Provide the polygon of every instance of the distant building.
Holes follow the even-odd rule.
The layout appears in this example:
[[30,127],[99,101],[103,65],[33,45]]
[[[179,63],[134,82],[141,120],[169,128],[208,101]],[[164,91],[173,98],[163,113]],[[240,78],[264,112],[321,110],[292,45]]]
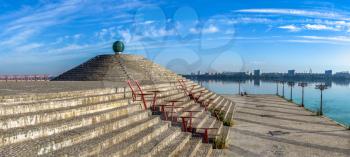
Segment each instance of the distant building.
[[288,76],[294,76],[295,74],[295,70],[288,70]]
[[255,77],[259,77],[260,75],[260,70],[254,70],[254,75]]
[[332,76],[333,72],[332,74],[332,70],[326,70],[325,72],[325,76],[328,77]]
[[197,75],[201,75],[201,72],[199,71],[198,70]]
[[335,78],[350,78],[350,73],[347,71],[343,72],[338,72],[335,74],[334,75]]

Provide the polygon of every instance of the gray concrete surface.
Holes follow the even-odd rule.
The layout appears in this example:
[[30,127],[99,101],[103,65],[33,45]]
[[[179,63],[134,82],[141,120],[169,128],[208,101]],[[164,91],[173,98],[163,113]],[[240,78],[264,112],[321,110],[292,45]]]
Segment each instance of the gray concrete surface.
[[350,131],[328,119],[318,116],[279,97],[271,95],[252,95],[247,97],[235,96],[226,96],[235,101],[237,106],[234,117],[235,124],[230,130],[228,148],[225,152],[225,156],[266,157],[335,157],[350,157]]
[[29,82],[21,81],[17,82],[13,81],[6,82],[4,81],[0,81],[0,96],[9,95],[33,94],[36,93],[50,93],[68,91],[84,90],[89,89],[103,88],[110,87],[122,87],[126,86],[126,82],[119,82],[97,81],[33,81]]

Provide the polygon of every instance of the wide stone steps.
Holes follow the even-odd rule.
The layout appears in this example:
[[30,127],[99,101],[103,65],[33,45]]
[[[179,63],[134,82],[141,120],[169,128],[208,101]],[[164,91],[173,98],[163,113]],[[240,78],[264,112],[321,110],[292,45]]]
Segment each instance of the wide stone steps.
[[[84,141],[101,136],[105,134],[109,133],[114,130],[125,127],[132,126],[132,124],[136,123],[148,118],[148,114],[145,112],[138,112],[129,116],[125,116],[113,119],[102,123],[79,128],[49,136],[27,141],[20,143],[9,145],[4,147],[0,147],[0,154],[7,154],[12,156],[33,156],[46,154],[62,148],[71,146]],[[147,125],[158,123],[160,119],[153,119],[148,123],[144,123]],[[12,152],[8,152],[10,149]],[[8,153],[13,153],[9,154]]]
[[162,149],[154,155],[151,156],[164,156],[173,157],[178,155],[186,145],[191,139],[191,134],[189,133],[182,133],[174,139],[163,149]]
[[[124,106],[111,109],[103,111],[72,118],[46,123],[42,123],[38,125],[32,126],[28,126],[23,128],[19,128],[9,129],[5,131],[1,131],[0,138],[1,136],[1,141],[0,146],[10,144],[27,140],[56,134],[86,126],[92,125],[110,120],[116,118],[124,116],[129,116],[136,112],[140,112],[142,106],[138,105],[127,105],[129,106]],[[145,113],[139,113],[142,114],[147,114]]]
[[0,97],[0,105],[14,104],[19,103],[29,103],[33,102],[50,101],[62,99],[62,98],[67,99],[71,98],[89,96],[100,95],[116,93],[116,90],[112,88],[105,88],[103,89],[83,90],[79,91],[61,92],[56,93],[40,94],[20,95],[10,96],[6,96]]
[[135,136],[147,135],[151,133],[152,131],[157,130],[165,130],[168,126],[160,121],[159,117],[151,117],[123,127],[109,132],[105,132],[105,134],[97,136],[96,137],[76,144],[70,147],[66,147],[62,149],[54,151],[49,155],[56,156],[87,156],[101,154],[104,150],[109,149],[124,142],[131,144],[130,143],[129,139]]
[[163,149],[165,148],[174,140],[179,136],[182,134],[180,129],[175,127],[171,127],[165,131],[155,138],[150,139],[150,140],[145,142],[142,146],[137,149],[136,149],[129,155],[127,156],[136,157],[142,156],[147,157],[154,156],[158,153]]
[[4,116],[0,116],[0,129],[6,130],[7,129],[19,127],[23,127],[32,125],[36,125],[41,123],[45,123],[64,119],[68,119],[70,118],[102,111],[112,109],[118,107],[124,106],[129,104],[128,100],[124,99],[120,99],[120,100],[101,103],[96,103],[92,104],[82,105],[75,106],[62,108],[49,110],[44,110],[36,112],[27,113],[14,115]]
[[[219,128],[215,130],[209,130],[209,138],[211,142],[219,135],[224,137],[228,136],[228,128],[215,118],[198,103],[191,99],[183,90],[178,87],[179,83],[175,80],[170,83],[164,83],[158,82],[154,84],[142,85],[142,90],[146,93],[152,90],[160,90],[156,104],[170,104],[168,100],[178,100],[183,101],[175,103],[175,107],[184,107],[174,109],[166,107],[170,121],[171,111],[175,111],[174,116],[178,117],[176,122],[167,122],[160,120],[163,115],[151,116],[151,111],[144,110],[141,100],[131,104],[131,91],[128,86],[121,88],[100,89],[96,91],[91,90],[86,93],[82,91],[55,95],[46,93],[46,96],[30,97],[23,96],[20,101],[12,101],[10,97],[1,99],[6,105],[0,105],[0,128],[0,156],[209,156],[212,151],[212,145],[202,143],[202,139],[197,136],[203,136],[204,130],[199,128]],[[203,91],[199,101],[206,101],[211,98],[215,98],[210,107],[225,111],[225,118],[233,117],[234,103],[188,80],[185,84],[188,90],[192,90],[196,97]],[[181,131],[181,116],[189,116],[189,113],[184,111],[195,111],[192,116],[198,117],[192,120],[193,134]],[[153,98],[153,94],[145,97],[149,108]],[[137,86],[133,88],[139,93]]]
[[176,155],[179,157],[193,157],[198,153],[196,152],[200,149],[199,148],[202,144],[202,138],[196,137],[192,137],[192,139],[188,141],[185,145],[187,145]]
[[57,109],[67,107],[71,107],[75,106],[82,105],[97,103],[111,101],[120,99],[124,97],[124,93],[120,93],[116,94],[111,94],[92,96],[81,97],[68,99],[49,101],[40,102],[36,103],[37,102],[29,103],[18,104],[6,105],[1,105],[0,108],[0,114],[3,115],[23,114],[24,113],[35,112],[53,109]]
[[200,145],[200,146],[195,156],[196,157],[209,157],[211,155],[212,151],[213,151],[212,146],[211,144],[204,144]]
[[146,156],[153,155],[161,149],[162,149],[167,146],[167,144],[171,142],[174,139],[181,134],[181,132],[178,128],[170,127],[169,128],[169,123],[164,123],[166,124],[160,125],[163,127],[156,126],[151,128],[140,134],[133,136],[127,140],[127,141],[113,146],[105,150],[101,153],[98,155],[103,156]]

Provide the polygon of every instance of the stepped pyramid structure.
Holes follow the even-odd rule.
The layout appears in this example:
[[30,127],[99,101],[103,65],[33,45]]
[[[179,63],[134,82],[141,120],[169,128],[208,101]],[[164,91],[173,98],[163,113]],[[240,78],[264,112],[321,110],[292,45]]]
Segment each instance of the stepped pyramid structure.
[[116,53],[116,55],[100,55],[62,74],[53,80],[58,81],[75,81],[77,86],[83,81],[108,81],[118,85],[66,91],[59,91],[36,94],[9,95],[0,97],[0,156],[131,156],[218,156],[222,155],[222,150],[218,149],[227,138],[229,125],[233,117],[235,103],[208,90],[203,87],[172,72],[140,56]]
[[175,81],[178,76],[174,73],[146,59],[141,56],[122,54],[114,55],[101,55],[97,56],[78,66],[68,71],[52,80],[61,81],[102,81],[123,82],[134,79],[134,80],[147,81],[163,82],[168,81]]

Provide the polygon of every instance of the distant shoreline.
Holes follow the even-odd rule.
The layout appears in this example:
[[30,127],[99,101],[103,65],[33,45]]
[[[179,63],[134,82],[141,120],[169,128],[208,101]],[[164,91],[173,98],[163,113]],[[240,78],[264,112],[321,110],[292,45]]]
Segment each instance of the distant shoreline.
[[341,78],[327,78],[323,79],[319,78],[268,78],[260,77],[256,78],[252,77],[248,78],[242,77],[224,77],[206,76],[204,77],[200,76],[182,75],[185,77],[194,81],[226,81],[235,82],[239,83],[239,82],[243,83],[247,81],[256,81],[275,82],[283,82],[281,81],[288,82],[302,82],[313,83],[318,82],[322,83],[329,84],[333,82],[337,84],[341,84],[348,85],[350,84],[350,77],[349,79],[347,78],[339,79]]

